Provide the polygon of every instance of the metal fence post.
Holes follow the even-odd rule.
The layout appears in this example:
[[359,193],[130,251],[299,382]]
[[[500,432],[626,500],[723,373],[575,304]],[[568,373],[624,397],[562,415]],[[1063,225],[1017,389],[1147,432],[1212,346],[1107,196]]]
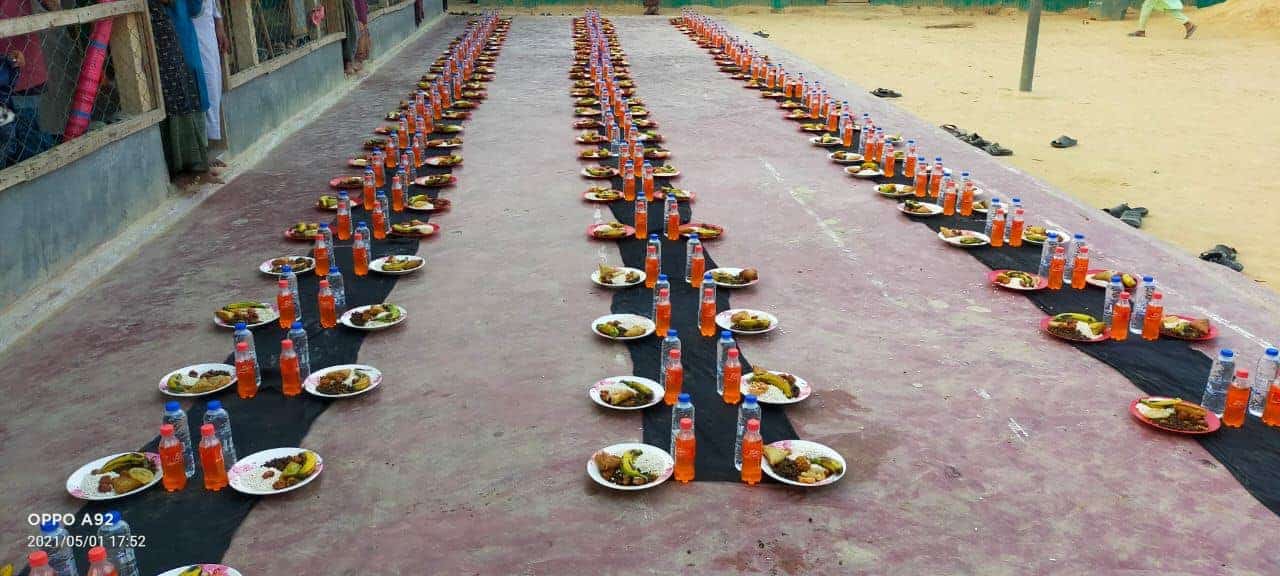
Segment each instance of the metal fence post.
[[1040,23],[1043,0],[1031,0],[1028,9],[1028,16],[1019,90],[1025,92],[1030,92],[1032,89]]

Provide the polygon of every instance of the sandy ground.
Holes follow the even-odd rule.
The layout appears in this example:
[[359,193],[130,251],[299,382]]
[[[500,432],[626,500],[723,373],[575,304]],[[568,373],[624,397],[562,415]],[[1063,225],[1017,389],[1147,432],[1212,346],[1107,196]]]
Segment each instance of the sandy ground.
[[[1260,25],[1257,11],[1245,17],[1214,15],[1214,8],[1188,14],[1203,25],[1192,41],[1183,41],[1181,27],[1158,12],[1150,21],[1147,40],[1124,35],[1136,26],[1134,18],[1121,22],[1088,21],[1086,13],[1046,14],[1042,24],[1034,92],[1028,95],[1017,90],[1025,25],[1024,14],[866,7],[839,9],[799,9],[783,15],[768,14],[767,9],[737,8],[725,15],[743,31],[766,30],[773,43],[867,88],[890,87],[905,95],[894,103],[934,124],[953,123],[1013,149],[1016,155],[1003,160],[1098,208],[1126,202],[1152,210],[1143,230],[1194,254],[1221,242],[1239,248],[1248,276],[1274,284],[1280,281],[1280,260],[1267,245],[1271,237],[1258,231],[1274,228],[1280,205],[1266,200],[1280,193],[1280,182],[1265,176],[1280,149],[1280,110],[1274,106],[1280,87],[1280,28]],[[1075,149],[1053,150],[1048,142],[1065,133],[1081,141]],[[970,22],[967,28],[931,29],[926,26]],[[1232,0],[1238,13],[1254,0]],[[1259,7],[1268,21],[1275,15]]]

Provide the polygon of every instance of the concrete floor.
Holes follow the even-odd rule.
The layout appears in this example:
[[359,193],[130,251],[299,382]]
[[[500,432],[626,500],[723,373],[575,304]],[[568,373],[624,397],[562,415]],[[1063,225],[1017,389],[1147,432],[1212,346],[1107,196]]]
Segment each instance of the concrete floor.
[[[719,263],[758,266],[764,282],[733,301],[779,314],[781,330],[743,346],[753,361],[801,374],[818,391],[788,413],[801,435],[841,450],[851,467],[842,483],[816,491],[705,482],[622,495],[598,488],[583,473],[586,459],[600,446],[640,438],[640,416],[603,413],[583,396],[592,381],[630,369],[627,351],[589,334],[588,322],[608,309],[610,297],[587,281],[599,247],[581,236],[592,211],[582,201],[565,73],[571,58],[569,19],[520,17],[514,22],[486,103],[469,122],[453,210],[439,218],[444,236],[421,244],[429,269],[400,281],[391,297],[414,314],[404,327],[367,338],[360,359],[385,371],[386,384],[374,394],[330,408],[315,424],[304,445],[326,457],[326,473],[308,488],[260,503],[240,529],[224,561],[249,573],[607,574],[1108,573],[1275,574],[1272,537],[1280,523],[1198,445],[1140,428],[1124,412],[1138,391],[1119,374],[1035,332],[1040,313],[1023,298],[986,287],[984,266],[937,242],[817,154],[769,104],[718,74],[709,58],[659,17],[616,19],[639,89],[666,135],[684,187],[698,192],[697,217],[726,226],[730,235],[710,248]],[[162,401],[153,382],[171,368],[225,356],[230,338],[208,322],[210,303],[271,292],[256,263],[291,249],[278,235],[287,222],[314,218],[313,198],[460,27],[456,19],[396,57],[339,105],[282,144],[265,163],[236,180],[60,314],[0,356],[0,364],[24,378],[0,408],[0,504],[12,517],[32,511],[74,511],[79,505],[60,489],[64,475],[94,456],[143,444],[154,435]],[[1250,334],[1279,334],[1276,296],[1106,219],[880,102],[853,102],[969,170],[1002,197],[1019,192],[1032,213],[1087,233],[1106,258],[1154,271],[1165,283],[1171,310],[1208,309]],[[29,530],[14,520],[0,525],[0,542],[15,550]],[[1224,343],[1254,350],[1245,334],[1225,329]]]

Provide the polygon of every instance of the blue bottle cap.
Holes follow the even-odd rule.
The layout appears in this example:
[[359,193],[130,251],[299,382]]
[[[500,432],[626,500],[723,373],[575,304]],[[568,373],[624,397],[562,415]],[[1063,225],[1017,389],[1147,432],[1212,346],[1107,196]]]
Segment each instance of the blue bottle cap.
[[222,409],[222,405],[220,400],[212,400],[207,403],[206,411],[216,411]]
[[329,269],[329,274],[338,274],[339,270],[336,264],[335,265],[331,265]]
[[1225,357],[1230,358],[1234,357],[1234,353],[1233,350],[1224,348],[1220,352],[1221,356]]
[[943,157],[937,156],[939,157],[935,157],[935,162],[941,162],[942,158]]
[[50,520],[41,524],[40,527],[41,532],[46,534],[54,532],[58,529],[59,523],[55,520]]
[[667,332],[667,337],[669,338],[676,337],[678,336],[678,332],[675,328],[670,328]]
[[1122,282],[1122,276],[1119,274],[1114,274],[1111,279],[1112,284],[1113,283],[1118,283]]
[[654,233],[653,233],[649,235],[649,239],[652,240],[657,240],[658,238],[658,234]]
[[1080,233],[1075,233],[1074,235],[1074,239],[1077,240],[1081,240],[1085,239],[1085,235]]
[[668,276],[664,273],[660,273],[658,277],[659,282],[660,281],[666,281],[668,280]]
[[704,281],[711,280],[713,279],[711,272],[706,272],[703,277]]
[[348,193],[345,191],[340,191],[338,195],[340,198],[344,197],[348,197]]
[[357,221],[357,226],[360,227],[367,227],[366,221]]
[[291,326],[291,330],[299,330],[303,329],[303,325],[301,321],[294,321]]
[[721,332],[721,338],[726,340],[728,339],[732,339],[732,332],[726,330]]
[[180,405],[178,401],[171,400],[166,402],[164,407],[166,411],[171,412],[180,410]]
[[319,229],[328,229],[328,224],[326,223],[320,223],[319,225]]
[[115,524],[121,521],[122,516],[120,512],[115,510],[106,512],[103,516],[103,522],[108,525]]
[[282,265],[281,271],[282,275],[286,275],[290,273],[292,273],[292,269],[291,265]]
[[699,236],[697,232],[691,232],[690,235],[690,241],[698,240]]
[[970,175],[971,174],[967,171],[963,171],[962,170],[961,175],[964,178],[968,178]]
[[1144,275],[1142,279],[1144,283],[1150,283],[1154,282],[1154,277],[1150,275]]
[[235,325],[235,330],[238,331],[246,330],[248,325],[244,322],[236,322]]
[[757,402],[757,397],[752,394],[748,394],[744,396],[744,403],[748,405],[755,405]]
[[680,393],[678,396],[678,402],[685,403],[691,402],[691,397],[689,393]]
[[1280,356],[1280,350],[1273,348],[1269,348],[1265,351],[1266,356],[1273,357]]

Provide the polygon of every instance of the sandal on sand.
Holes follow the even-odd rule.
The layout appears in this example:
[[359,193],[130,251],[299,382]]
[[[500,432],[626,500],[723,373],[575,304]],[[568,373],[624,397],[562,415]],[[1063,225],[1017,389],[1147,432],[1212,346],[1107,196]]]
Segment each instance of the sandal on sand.
[[1067,135],[1062,135],[1051,142],[1051,146],[1055,148],[1067,148],[1072,147],[1078,144],[1078,141]]
[[1198,28],[1198,25],[1192,24],[1186,28],[1186,32],[1183,39],[1190,39],[1194,34]]
[[1214,247],[1204,252],[1199,255],[1200,259],[1220,264],[1239,272],[1245,267],[1236,260],[1237,252],[1234,248],[1221,244],[1219,244]]
[[901,93],[890,89],[882,88],[878,88],[870,92],[875,96],[883,98],[897,98],[901,97]]
[[1132,209],[1127,203],[1122,203],[1110,208],[1103,208],[1102,210],[1107,213],[1114,217],[1118,218],[1126,212]]
[[1143,31],[1139,30],[1140,31],[1135,31],[1127,34],[1127,36],[1132,37],[1145,38],[1147,34]]
[[1003,147],[999,144],[994,142],[986,146],[982,149],[993,156],[1008,156],[1013,155],[1013,150]]
[[762,38],[768,38],[771,36],[770,35],[762,30],[758,30],[752,33],[752,34]]
[[963,141],[973,146],[985,149],[991,142],[981,137],[978,133],[974,132],[960,138]]
[[960,129],[954,124],[945,124],[940,126],[943,130],[950,134],[959,138],[964,137],[967,133]]
[[1135,228],[1140,228],[1142,225],[1142,219],[1146,214],[1146,209],[1131,209],[1126,211],[1119,217],[1121,221]]

